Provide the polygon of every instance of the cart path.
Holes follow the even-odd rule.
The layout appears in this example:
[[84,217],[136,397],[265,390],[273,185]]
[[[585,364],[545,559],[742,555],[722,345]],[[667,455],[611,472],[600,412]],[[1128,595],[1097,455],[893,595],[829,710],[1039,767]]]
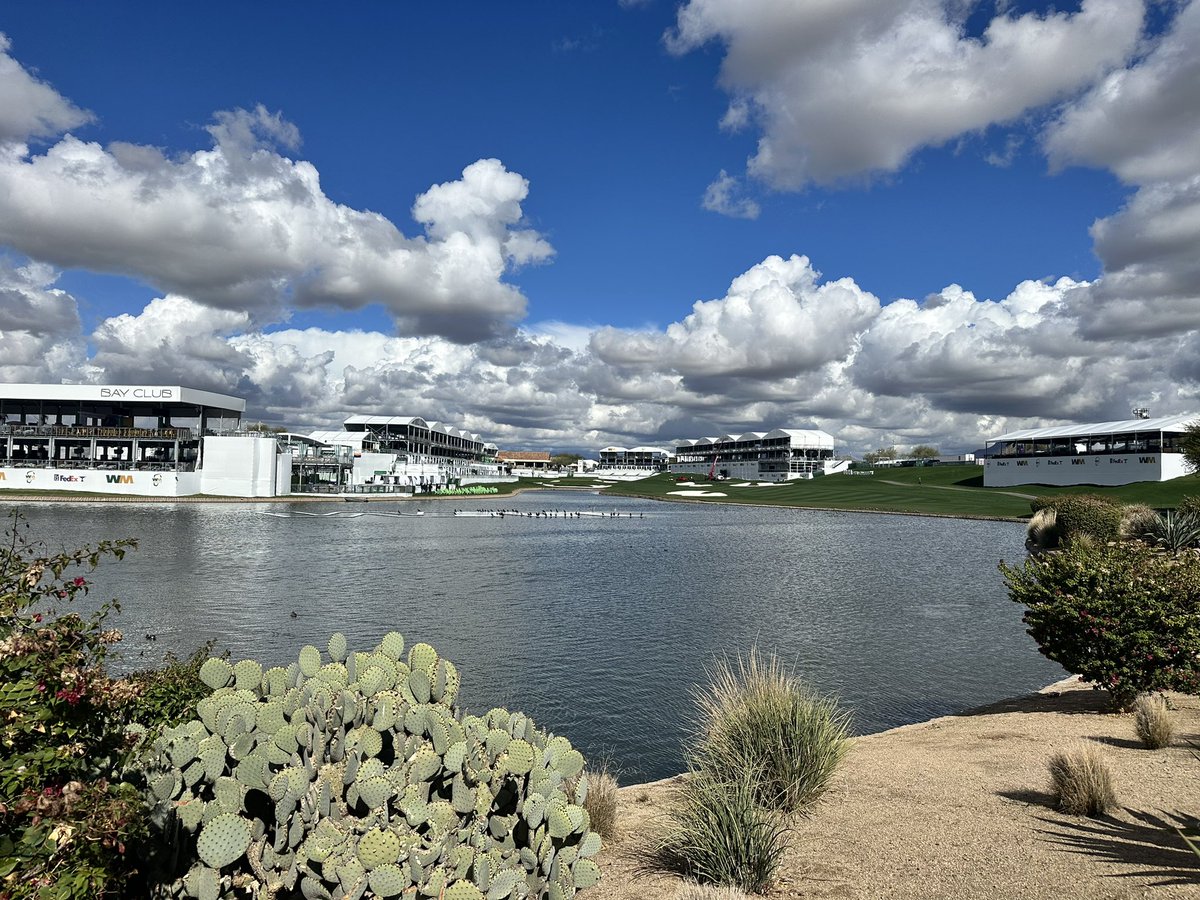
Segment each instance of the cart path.
[[[898,482],[891,480],[877,479],[882,482],[891,485],[909,487],[919,486],[958,491],[971,491],[975,490],[974,488],[946,485],[913,485],[907,482]],[[1008,495],[1030,500],[1036,499],[1036,495],[1031,495],[1023,493],[1007,491],[993,491],[990,493],[996,493]]]

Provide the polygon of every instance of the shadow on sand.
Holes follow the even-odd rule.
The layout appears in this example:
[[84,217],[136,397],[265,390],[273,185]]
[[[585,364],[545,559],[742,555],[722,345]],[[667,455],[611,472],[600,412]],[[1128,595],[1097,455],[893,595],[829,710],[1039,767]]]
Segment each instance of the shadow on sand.
[[1138,866],[1139,870],[1126,873],[1114,873],[1112,877],[1146,876],[1160,878],[1156,885],[1180,885],[1200,882],[1200,858],[1188,848],[1177,829],[1182,829],[1194,833],[1200,821],[1192,816],[1162,812],[1157,813],[1125,809],[1132,822],[1110,816],[1073,821],[1039,818],[1047,827],[1039,831],[1064,851],[1089,855],[1108,862]]
[[1099,714],[1114,713],[1110,697],[1106,691],[1074,688],[1060,691],[1050,690],[1007,699],[962,712],[961,716],[974,716],[1010,713]]

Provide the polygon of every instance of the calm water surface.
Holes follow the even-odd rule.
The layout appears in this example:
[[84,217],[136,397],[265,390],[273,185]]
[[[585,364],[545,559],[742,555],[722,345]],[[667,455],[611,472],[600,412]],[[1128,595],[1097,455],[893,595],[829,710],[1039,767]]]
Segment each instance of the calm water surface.
[[[718,655],[743,653],[754,645],[777,652],[819,690],[836,694],[854,711],[856,731],[868,732],[964,709],[1045,685],[1065,674],[1038,654],[1004,588],[996,562],[1024,558],[1022,528],[1017,524],[862,514],[617,500],[580,492],[536,492],[498,501],[344,504],[157,505],[79,504],[23,507],[36,535],[56,549],[117,537],[137,537],[140,549],[97,570],[91,601],[120,597],[125,669],[152,664],[168,649],[186,653],[210,638],[237,657],[285,665],[306,642],[323,647],[331,631],[344,631],[354,648],[369,649],[390,628],[433,645],[463,671],[462,705],[476,713],[500,704],[524,710],[547,730],[565,734],[590,757],[608,757],[625,783],[665,777],[680,770],[691,710],[689,690]],[[453,507],[620,511],[625,519],[454,518]],[[369,513],[355,518],[274,517],[267,513],[291,512]],[[380,516],[397,508],[427,511],[423,519]]]

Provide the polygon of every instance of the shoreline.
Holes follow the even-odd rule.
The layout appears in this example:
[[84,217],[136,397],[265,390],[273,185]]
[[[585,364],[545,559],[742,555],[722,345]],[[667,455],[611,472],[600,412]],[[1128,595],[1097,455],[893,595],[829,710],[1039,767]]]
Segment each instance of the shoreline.
[[941,513],[901,510],[888,510],[872,508],[855,508],[812,506],[802,506],[780,503],[772,504],[722,500],[656,496],[641,494],[621,494],[616,496],[660,502],[703,505],[719,505],[735,507],[748,507],[764,509],[788,509],[826,512],[859,513],[983,521],[998,521],[1025,524],[1026,518],[987,515],[983,514]]
[[[605,496],[603,489],[571,486],[545,486],[527,485],[515,488],[509,493],[497,495],[350,495],[321,496],[302,494],[260,498],[224,497],[197,495],[182,497],[158,497],[115,495],[97,495],[81,496],[14,493],[0,492],[0,505],[6,501],[25,503],[122,503],[128,504],[201,503],[227,504],[322,503],[344,503],[399,502],[455,500],[460,502],[469,500],[485,502],[502,500],[533,491],[577,491]],[[606,495],[611,499],[636,499],[669,503],[800,510],[840,513],[859,513],[981,521],[994,521],[1024,524],[1023,518],[977,514],[944,513],[866,508],[849,508],[756,503],[653,496],[641,494]]]
[[[967,718],[997,714],[1009,711],[1033,699],[1060,697],[1064,692],[1084,690],[1094,692],[1077,674],[1068,676],[1036,690],[1004,698],[960,711],[891,727],[886,729],[853,735],[851,740],[856,742],[867,738],[876,739],[902,735],[913,731],[935,728]],[[652,781],[621,785],[621,790],[649,789],[669,785],[684,777],[688,773],[679,773]]]

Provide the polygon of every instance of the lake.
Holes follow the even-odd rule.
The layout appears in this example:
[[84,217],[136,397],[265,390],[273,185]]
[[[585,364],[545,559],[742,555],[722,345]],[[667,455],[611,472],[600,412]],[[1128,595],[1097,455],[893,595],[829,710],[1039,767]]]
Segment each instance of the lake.
[[[322,504],[30,504],[22,507],[35,535],[56,550],[123,536],[139,539],[139,548],[120,562],[106,561],[95,574],[90,603],[119,597],[123,609],[114,622],[125,633],[119,669],[149,666],[168,649],[184,654],[210,639],[237,658],[252,657],[267,665],[288,663],[307,642],[323,648],[331,632],[343,631],[353,648],[367,650],[389,629],[432,644],[462,672],[461,705],[475,713],[499,704],[528,712],[542,728],[566,735],[590,758],[607,758],[624,784],[666,777],[680,771],[692,713],[690,693],[717,657],[744,654],[753,646],[776,652],[817,690],[837,695],[853,712],[856,732],[869,732],[962,710],[1043,686],[1064,676],[1024,632],[1020,607],[1009,601],[996,563],[1023,559],[1023,528],[1014,523],[627,500],[580,492],[544,491],[504,499]],[[621,518],[454,518],[454,508],[620,512]],[[422,518],[379,514],[424,509]],[[337,512],[336,518],[300,514]]]

